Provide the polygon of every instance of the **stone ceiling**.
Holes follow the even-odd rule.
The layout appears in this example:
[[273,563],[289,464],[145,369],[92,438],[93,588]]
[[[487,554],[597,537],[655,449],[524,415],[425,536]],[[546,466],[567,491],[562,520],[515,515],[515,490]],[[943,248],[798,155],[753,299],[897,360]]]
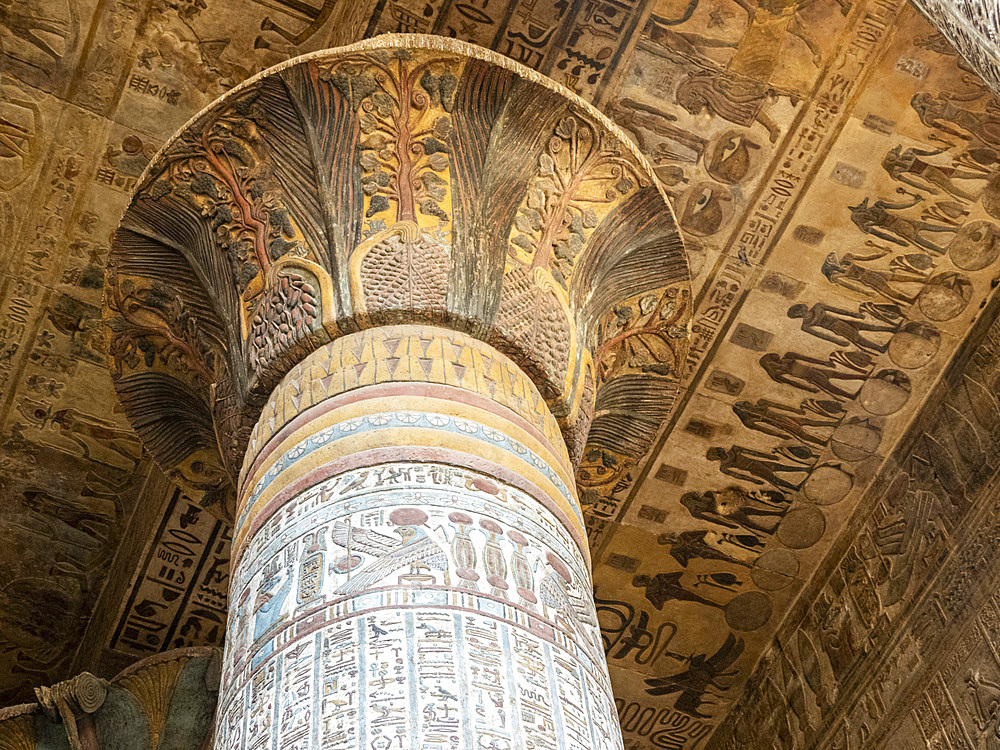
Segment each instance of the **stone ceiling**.
[[[83,669],[111,674],[137,658],[170,648],[221,643],[226,606],[230,527],[152,467],[120,412],[105,365],[105,333],[100,318],[103,267],[111,234],[140,172],[161,143],[194,113],[247,76],[295,55],[391,30],[454,35],[494,49],[555,78],[598,106],[632,135],[672,197],[692,262],[695,319],[685,390],[663,409],[667,424],[649,455],[589,457],[583,475],[600,618],[628,748],[862,747],[876,741],[918,747],[936,731],[977,744],[981,715],[964,708],[951,735],[943,713],[918,711],[929,683],[956,695],[1000,684],[988,631],[997,614],[966,580],[986,589],[1000,563],[969,540],[991,520],[994,472],[1000,466],[996,302],[988,303],[1000,263],[1000,106],[929,23],[902,0],[418,0],[34,0],[0,6],[0,399],[0,703],[29,699],[33,685],[50,683]],[[939,665],[952,644],[939,636],[949,628],[975,634],[958,662]],[[964,665],[979,650],[992,660],[992,673],[970,682]]]

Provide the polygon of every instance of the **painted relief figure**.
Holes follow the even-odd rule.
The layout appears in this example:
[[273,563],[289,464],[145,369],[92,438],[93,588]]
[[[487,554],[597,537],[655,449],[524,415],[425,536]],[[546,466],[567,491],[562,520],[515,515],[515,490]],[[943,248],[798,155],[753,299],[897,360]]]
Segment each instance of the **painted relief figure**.
[[568,566],[553,553],[546,552],[547,573],[539,585],[539,595],[542,602],[556,611],[556,619],[562,621],[584,641],[593,654],[599,654],[603,647],[592,638],[598,623],[594,620],[588,602],[589,592],[578,587]]
[[775,96],[778,92],[757,81],[720,71],[705,70],[691,73],[682,80],[677,89],[675,97],[677,103],[692,115],[699,115],[706,111],[713,116],[719,117],[740,126],[749,128],[757,121],[767,130],[770,142],[776,142],[780,134],[779,125],[762,109],[768,100]]
[[646,154],[653,150],[650,141],[646,136],[646,131],[670,140],[681,148],[668,148],[665,143],[657,144],[654,155],[654,159],[697,163],[701,158],[708,143],[706,139],[687,130],[670,124],[678,120],[675,115],[657,110],[656,108],[630,98],[615,100],[609,107],[609,112],[618,124],[626,130]]
[[812,307],[802,304],[793,305],[787,310],[788,317],[792,319],[801,319],[801,329],[805,332],[840,346],[854,345],[859,348],[881,353],[887,351],[888,343],[881,343],[863,335],[864,332],[885,333],[895,333],[899,326],[867,322],[863,314],[821,303],[815,303]]
[[850,206],[851,219],[856,226],[864,232],[884,240],[903,246],[910,244],[918,246],[936,255],[943,255],[947,248],[924,236],[923,232],[942,232],[955,233],[955,227],[941,224],[937,224],[902,216],[892,212],[911,208],[924,199],[920,196],[910,193],[913,199],[909,202],[891,203],[880,199],[870,204],[868,197],[855,206]]
[[[0,5],[0,27],[15,37],[27,43],[45,55],[50,63],[58,62],[66,53],[74,35],[72,23],[55,16],[51,6],[58,7],[58,3],[47,4],[43,2],[12,0],[1,0]],[[48,72],[49,64],[43,66]],[[70,8],[65,9],[72,12]]]
[[810,393],[818,393],[822,391],[836,398],[850,400],[856,396],[857,391],[849,391],[833,381],[865,381],[868,377],[866,373],[845,371],[832,366],[830,359],[824,360],[794,352],[789,352],[784,355],[769,352],[760,358],[759,363],[771,378],[777,382],[790,385]]
[[721,447],[711,447],[705,455],[710,460],[720,461],[719,470],[729,476],[759,484],[769,483],[777,488],[795,491],[800,487],[806,476],[799,477],[796,481],[787,480],[786,475],[807,474],[810,469],[803,462],[815,457],[810,450],[799,446],[797,449],[780,448],[775,451],[765,452],[743,446],[735,445],[728,450]]
[[914,95],[911,101],[911,105],[924,125],[966,140],[974,140],[985,146],[996,149],[1000,147],[1000,115],[996,111],[980,113],[953,104],[954,98],[943,94],[935,96],[928,92],[922,92]]
[[[311,38],[321,29],[328,19],[336,4],[336,0],[324,0],[318,8],[305,3],[286,0],[280,0],[271,7],[279,10],[283,5],[286,12],[294,12],[296,16],[301,16],[307,23],[301,28],[288,30],[269,16],[265,17],[260,27],[263,32],[273,32],[281,37],[294,47],[302,44]],[[263,36],[258,36],[253,45],[257,48],[269,46]]]
[[678,710],[697,718],[710,718],[710,715],[702,712],[702,706],[713,704],[712,698],[729,689],[731,683],[721,679],[734,677],[738,673],[737,669],[729,669],[742,654],[745,648],[744,640],[730,633],[720,648],[710,657],[707,653],[693,654],[685,659],[688,665],[684,671],[664,677],[646,679],[647,693],[656,696],[679,694],[674,706]]
[[[670,547],[670,554],[681,566],[686,568],[692,559],[716,560],[744,567],[751,567],[755,558],[763,551],[763,544],[755,535],[747,534],[718,533],[709,529],[694,529],[681,532],[664,532],[657,537],[657,544]],[[751,560],[738,554],[746,555],[747,550],[752,552]]]
[[427,532],[423,526],[428,520],[427,514],[416,508],[399,508],[390,513],[390,521],[396,525],[400,540],[365,528],[352,527],[348,522],[339,521],[335,523],[332,538],[334,542],[351,552],[361,552],[376,559],[352,575],[335,590],[339,594],[353,594],[363,591],[397,570],[408,567],[411,574],[419,575],[421,570],[447,571],[448,559],[444,550]]
[[687,508],[692,517],[733,529],[743,528],[747,531],[772,534],[787,511],[790,501],[783,493],[772,490],[760,490],[748,491],[740,487],[732,486],[719,491],[693,492],[685,493],[681,498],[680,503]]
[[652,603],[658,610],[662,610],[666,603],[672,601],[683,601],[695,603],[723,610],[724,605],[701,596],[687,589],[682,582],[683,571],[675,571],[668,573],[658,573],[654,576],[642,574],[634,576],[632,580],[632,585],[637,588],[645,588],[645,598]]
[[965,676],[967,689],[966,702],[971,710],[972,717],[976,727],[980,734],[980,741],[977,746],[982,750],[1000,750],[1000,685],[996,681],[985,678],[978,669],[970,669]]
[[273,635],[277,626],[289,616],[281,610],[291,589],[291,581],[289,575],[279,572],[276,561],[273,567],[269,568],[261,584],[255,603],[253,636],[255,646],[262,639],[267,639],[252,656],[251,669],[255,668],[269,658],[274,653]]
[[838,402],[825,400],[821,401],[810,399],[802,402],[799,407],[792,407],[782,403],[768,399],[760,399],[755,403],[744,401],[735,402],[732,410],[746,427],[782,439],[793,439],[817,445],[825,445],[829,439],[829,434],[818,433],[814,430],[831,430],[836,428],[842,418],[843,410]]
[[54,516],[61,522],[106,544],[113,540],[116,532],[117,510],[111,502],[100,503],[106,509],[103,513],[97,503],[92,504],[70,496],[65,498],[55,495],[39,488],[30,487],[22,491],[23,504],[30,510],[39,514]]
[[874,254],[862,255],[847,253],[839,257],[834,253],[829,253],[820,269],[830,282],[864,294],[874,293],[886,299],[899,304],[910,305],[916,301],[917,293],[910,294],[900,289],[897,284],[924,284],[927,280],[927,273],[920,270],[909,270],[897,267],[886,270],[877,270],[868,268],[860,263],[884,257],[885,253],[880,252]]
[[25,397],[18,406],[19,410],[35,424],[42,428],[49,427],[78,446],[84,459],[100,460],[95,456],[95,450],[100,446],[106,447],[129,461],[131,469],[137,465],[141,456],[141,450],[134,435],[131,431],[119,428],[108,420],[92,416],[74,408],[53,409],[51,405],[47,405]]
[[882,166],[891,177],[916,189],[936,194],[941,190],[955,198],[965,201],[975,201],[979,194],[972,192],[969,185],[960,185],[957,181],[963,182],[989,180],[989,173],[984,170],[960,169],[955,167],[936,164],[925,158],[937,156],[948,151],[948,147],[933,149],[906,148],[904,152],[902,145],[897,145],[887,153],[882,162]]

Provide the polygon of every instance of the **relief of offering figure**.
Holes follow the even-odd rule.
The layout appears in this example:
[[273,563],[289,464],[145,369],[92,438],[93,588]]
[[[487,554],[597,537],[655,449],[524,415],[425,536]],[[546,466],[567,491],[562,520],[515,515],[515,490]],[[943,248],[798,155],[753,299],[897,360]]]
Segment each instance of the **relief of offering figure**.
[[975,140],[986,146],[996,149],[1000,147],[1000,118],[995,111],[979,113],[957,106],[953,102],[958,97],[943,95],[934,96],[928,92],[922,92],[914,95],[911,101],[911,105],[924,125],[966,140]]
[[909,194],[914,198],[909,202],[892,203],[879,199],[869,205],[870,198],[866,197],[863,201],[855,206],[849,206],[852,222],[864,232],[884,240],[903,246],[914,244],[936,255],[944,255],[946,248],[923,236],[922,232],[956,232],[955,227],[908,218],[891,212],[911,208],[924,199],[920,195]]
[[[829,441],[829,435],[825,436],[819,435],[807,428],[819,428],[823,430],[833,430],[839,425],[841,416],[831,417],[828,411],[823,411],[812,408],[817,417],[810,417],[803,406],[793,407],[768,399],[760,399],[755,403],[744,401],[735,402],[732,410],[746,427],[781,439],[792,439],[824,446]],[[835,414],[842,414],[843,410],[837,402],[823,402],[826,407]]]
[[871,269],[859,264],[883,257],[885,253],[862,255],[847,253],[840,257],[831,252],[824,261],[821,271],[830,282],[867,295],[873,292],[887,300],[909,306],[917,300],[917,294],[908,294],[897,287],[896,284],[926,284],[928,274],[919,270],[907,270],[898,266],[885,270]]
[[[709,529],[698,529],[679,532],[664,532],[657,537],[658,545],[670,546],[670,554],[681,566],[686,568],[691,559],[715,560],[749,568],[758,555],[763,551],[763,545],[756,536],[748,534],[736,535],[728,533],[719,534]],[[754,552],[753,559],[736,556],[728,546],[745,553],[748,549]]]
[[850,400],[857,396],[857,391],[849,392],[832,381],[865,381],[868,377],[867,373],[859,372],[846,372],[831,366],[830,362],[794,352],[789,352],[780,356],[775,353],[767,353],[760,358],[759,363],[771,378],[777,382],[790,385],[810,393],[825,392],[836,398]]
[[960,200],[973,202],[979,196],[958,185],[955,181],[988,180],[990,176],[982,171],[962,170],[955,167],[938,165],[923,158],[937,156],[949,150],[947,146],[932,150],[928,149],[908,148],[904,151],[901,145],[897,145],[889,151],[883,159],[882,166],[891,177],[914,188],[936,194],[941,190]]
[[701,492],[687,492],[681,498],[680,503],[688,510],[692,517],[732,529],[742,528],[751,532],[772,534],[787,511],[790,502],[783,493],[773,490],[757,490],[749,491],[739,486],[732,486],[721,490]]
[[[769,483],[777,488],[795,491],[800,488],[806,476],[799,478],[797,482],[790,481],[779,475],[794,474],[808,475],[809,467],[801,462],[816,458],[809,449],[800,448],[801,456],[796,455],[797,451],[789,449],[766,452],[734,444],[729,450],[719,447],[710,447],[706,453],[707,459],[720,462],[719,470],[730,476],[760,485]],[[789,459],[795,463],[783,463],[782,458]]]
[[719,117],[742,127],[749,128],[758,121],[766,130],[771,143],[775,143],[780,135],[779,125],[763,109],[764,105],[780,92],[754,80],[725,71],[704,70],[691,73],[682,80],[677,89],[675,97],[677,103],[692,115],[699,115],[706,111],[714,117]]
[[887,351],[888,344],[877,342],[862,335],[862,332],[895,333],[898,329],[898,325],[890,325],[867,322],[863,314],[817,302],[811,308],[804,304],[797,304],[790,307],[787,313],[789,318],[802,320],[801,329],[805,332],[840,346],[852,344],[860,348],[880,353]]

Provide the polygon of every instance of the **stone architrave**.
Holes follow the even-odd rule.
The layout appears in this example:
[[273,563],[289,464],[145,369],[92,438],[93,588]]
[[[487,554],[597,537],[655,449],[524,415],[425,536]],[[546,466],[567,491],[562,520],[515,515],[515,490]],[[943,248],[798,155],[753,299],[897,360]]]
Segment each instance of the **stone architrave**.
[[190,121],[147,168],[113,243],[105,298],[114,383],[130,421],[163,468],[235,523],[230,609],[215,748],[618,748],[622,747],[591,590],[589,554],[579,495],[599,500],[653,441],[685,360],[691,304],[686,257],[670,207],[644,159],[611,121],[555,83],[494,53],[443,38],[391,35],[299,58],[247,81]]

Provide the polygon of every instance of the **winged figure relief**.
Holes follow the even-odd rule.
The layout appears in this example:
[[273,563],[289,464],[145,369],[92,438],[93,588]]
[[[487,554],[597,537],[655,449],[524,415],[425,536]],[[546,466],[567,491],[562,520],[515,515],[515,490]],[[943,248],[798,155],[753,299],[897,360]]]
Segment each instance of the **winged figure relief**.
[[539,592],[542,602],[557,612],[557,617],[561,617],[574,628],[594,654],[601,652],[603,647],[598,641],[599,628],[592,602],[576,584],[568,567],[553,553],[547,552],[546,561],[551,569],[539,584]]
[[411,508],[401,508],[390,513],[390,520],[397,526],[395,530],[400,539],[370,529],[355,527],[346,521],[338,521],[334,523],[331,537],[333,542],[348,551],[348,557],[358,552],[377,559],[350,575],[349,579],[334,591],[338,594],[354,594],[371,587],[390,574],[408,566],[411,573],[418,573],[421,569],[443,571],[448,570],[448,559],[445,551],[422,527],[429,517],[422,511]]
[[656,697],[678,693],[674,708],[693,717],[705,719],[711,718],[711,714],[701,712],[702,706],[713,706],[715,698],[730,688],[732,683],[721,679],[735,676],[739,670],[734,669],[727,671],[743,653],[745,646],[744,640],[730,633],[721,647],[711,657],[704,653],[694,654],[687,658],[688,667],[685,671],[664,677],[645,679],[647,693]]

